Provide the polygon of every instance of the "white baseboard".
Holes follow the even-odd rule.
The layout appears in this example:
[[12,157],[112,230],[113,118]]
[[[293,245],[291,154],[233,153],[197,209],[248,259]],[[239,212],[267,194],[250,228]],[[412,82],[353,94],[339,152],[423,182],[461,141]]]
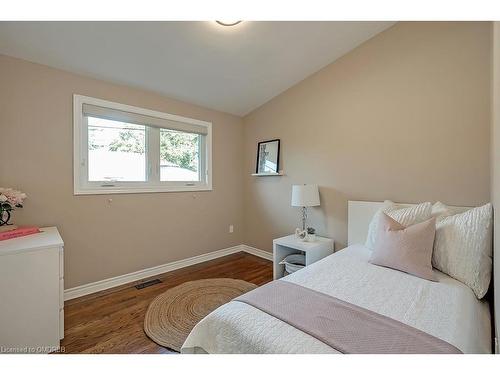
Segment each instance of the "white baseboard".
[[273,259],[273,254],[270,252],[266,251],[256,248],[246,245],[242,244],[241,246],[242,250],[243,251],[256,256],[272,261]]
[[67,289],[64,292],[64,301],[69,300],[115,287],[136,281],[146,279],[161,274],[218,258],[243,251],[272,261],[272,254],[268,252],[245,245],[237,245],[232,247],[219,250],[193,257],[137,271],[127,274]]

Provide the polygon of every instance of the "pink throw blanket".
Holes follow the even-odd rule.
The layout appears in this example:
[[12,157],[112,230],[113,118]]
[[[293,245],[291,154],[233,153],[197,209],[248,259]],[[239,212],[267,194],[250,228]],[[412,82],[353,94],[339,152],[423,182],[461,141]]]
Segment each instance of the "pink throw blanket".
[[455,347],[440,339],[398,321],[333,297],[296,284],[284,281],[276,280],[236,298],[234,300],[246,303],[259,309],[316,338],[339,352],[349,354],[458,354],[462,352]]

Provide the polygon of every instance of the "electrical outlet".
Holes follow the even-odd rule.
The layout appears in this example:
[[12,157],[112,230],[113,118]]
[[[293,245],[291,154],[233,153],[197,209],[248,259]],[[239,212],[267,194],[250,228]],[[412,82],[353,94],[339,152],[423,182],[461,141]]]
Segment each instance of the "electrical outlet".
[[234,231],[234,227],[231,223],[231,225],[229,225],[229,233],[233,233]]

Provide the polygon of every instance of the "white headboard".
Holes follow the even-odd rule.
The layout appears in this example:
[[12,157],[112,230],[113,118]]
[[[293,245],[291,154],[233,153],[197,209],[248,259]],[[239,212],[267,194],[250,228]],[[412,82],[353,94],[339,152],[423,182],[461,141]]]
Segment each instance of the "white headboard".
[[367,236],[369,224],[377,210],[383,206],[383,202],[353,201],[348,201],[348,246],[354,244],[359,243],[364,244]]
[[[377,210],[383,206],[383,202],[355,201],[348,201],[348,246],[356,243],[360,243],[364,244],[366,240],[369,224]],[[403,206],[412,206],[415,204],[399,203],[397,204]],[[470,207],[456,207],[462,209],[467,209]]]

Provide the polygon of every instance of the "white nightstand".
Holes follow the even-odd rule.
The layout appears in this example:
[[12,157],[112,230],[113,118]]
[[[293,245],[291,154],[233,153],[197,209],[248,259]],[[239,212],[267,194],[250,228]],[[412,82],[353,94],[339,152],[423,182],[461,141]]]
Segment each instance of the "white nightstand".
[[275,280],[283,277],[284,269],[284,265],[279,264],[285,257],[291,254],[302,252],[305,252],[305,261],[307,266],[333,253],[334,251],[334,241],[328,238],[316,236],[316,242],[305,242],[298,239],[293,235],[283,237],[273,240],[273,276]]

